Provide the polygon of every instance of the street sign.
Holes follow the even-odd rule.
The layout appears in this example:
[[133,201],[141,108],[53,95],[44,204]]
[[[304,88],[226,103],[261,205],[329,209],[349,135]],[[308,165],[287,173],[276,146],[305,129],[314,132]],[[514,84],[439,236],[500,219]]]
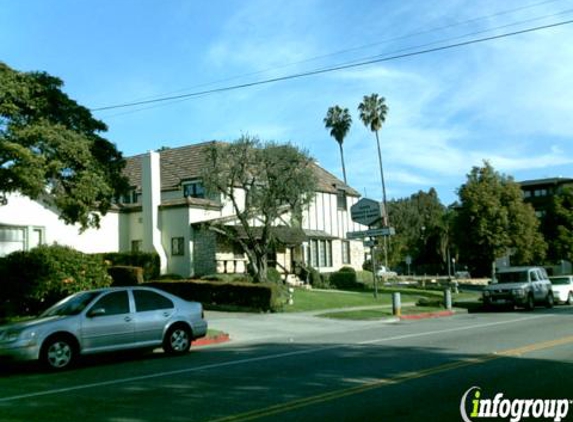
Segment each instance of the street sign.
[[370,237],[384,236],[388,236],[395,235],[395,229],[392,227],[387,227],[383,228],[373,229],[363,231],[347,232],[347,239],[356,239]]
[[368,226],[372,225],[378,221],[382,218],[382,204],[374,200],[366,198],[362,198],[350,208],[352,221],[361,224]]

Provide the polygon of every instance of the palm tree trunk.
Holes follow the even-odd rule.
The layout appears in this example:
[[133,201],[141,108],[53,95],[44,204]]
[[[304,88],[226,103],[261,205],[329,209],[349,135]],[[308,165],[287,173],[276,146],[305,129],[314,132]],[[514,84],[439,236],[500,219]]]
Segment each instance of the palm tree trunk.
[[343,147],[341,142],[339,142],[340,153],[341,157],[342,168],[343,174],[343,179],[345,184],[347,184],[347,181],[345,168],[345,164],[343,151]]
[[378,151],[378,157],[380,170],[382,190],[383,207],[384,209],[383,217],[383,221],[384,227],[388,227],[389,225],[387,206],[387,202],[385,182],[383,171],[383,166],[379,138],[378,131],[375,131],[376,138]]

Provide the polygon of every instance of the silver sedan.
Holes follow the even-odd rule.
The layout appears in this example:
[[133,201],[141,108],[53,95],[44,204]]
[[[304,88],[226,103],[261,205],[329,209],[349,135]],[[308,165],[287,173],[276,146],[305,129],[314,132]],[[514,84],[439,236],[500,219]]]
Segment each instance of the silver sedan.
[[60,301],[35,319],[0,327],[0,355],[20,360],[39,360],[51,369],[63,369],[71,366],[79,355],[136,348],[153,348],[161,346],[169,354],[187,354],[193,340],[205,336],[208,329],[201,303],[187,301],[157,289],[142,287],[122,287],[86,291],[74,294]]

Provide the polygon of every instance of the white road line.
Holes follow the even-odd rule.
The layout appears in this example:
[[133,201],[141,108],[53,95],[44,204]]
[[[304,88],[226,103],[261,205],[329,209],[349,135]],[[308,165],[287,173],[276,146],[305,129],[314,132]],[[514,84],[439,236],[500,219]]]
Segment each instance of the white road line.
[[[268,355],[200,366],[196,367],[125,378],[79,385],[70,387],[47,390],[0,398],[0,403],[5,403],[20,400],[72,392],[76,391],[141,381],[158,378],[202,371],[213,369],[271,360],[300,355],[309,354],[346,347],[347,345],[335,344],[337,345],[325,346],[303,350]],[[408,334],[363,341],[355,344],[364,345],[429,336],[491,327],[516,323],[555,316],[550,314],[548,315],[543,315],[523,317],[510,320],[445,329],[412,334]]]

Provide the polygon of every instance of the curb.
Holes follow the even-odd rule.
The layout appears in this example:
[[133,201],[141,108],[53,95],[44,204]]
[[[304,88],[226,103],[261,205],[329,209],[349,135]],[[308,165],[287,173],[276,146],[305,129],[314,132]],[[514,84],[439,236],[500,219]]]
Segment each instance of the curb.
[[456,312],[449,310],[443,310],[445,311],[430,312],[415,314],[408,315],[404,315],[400,316],[400,320],[417,320],[443,317],[452,316],[456,314]]
[[192,346],[205,346],[209,345],[222,343],[225,342],[230,341],[230,336],[226,333],[222,333],[215,336],[209,337],[204,337],[196,340],[192,342]]

